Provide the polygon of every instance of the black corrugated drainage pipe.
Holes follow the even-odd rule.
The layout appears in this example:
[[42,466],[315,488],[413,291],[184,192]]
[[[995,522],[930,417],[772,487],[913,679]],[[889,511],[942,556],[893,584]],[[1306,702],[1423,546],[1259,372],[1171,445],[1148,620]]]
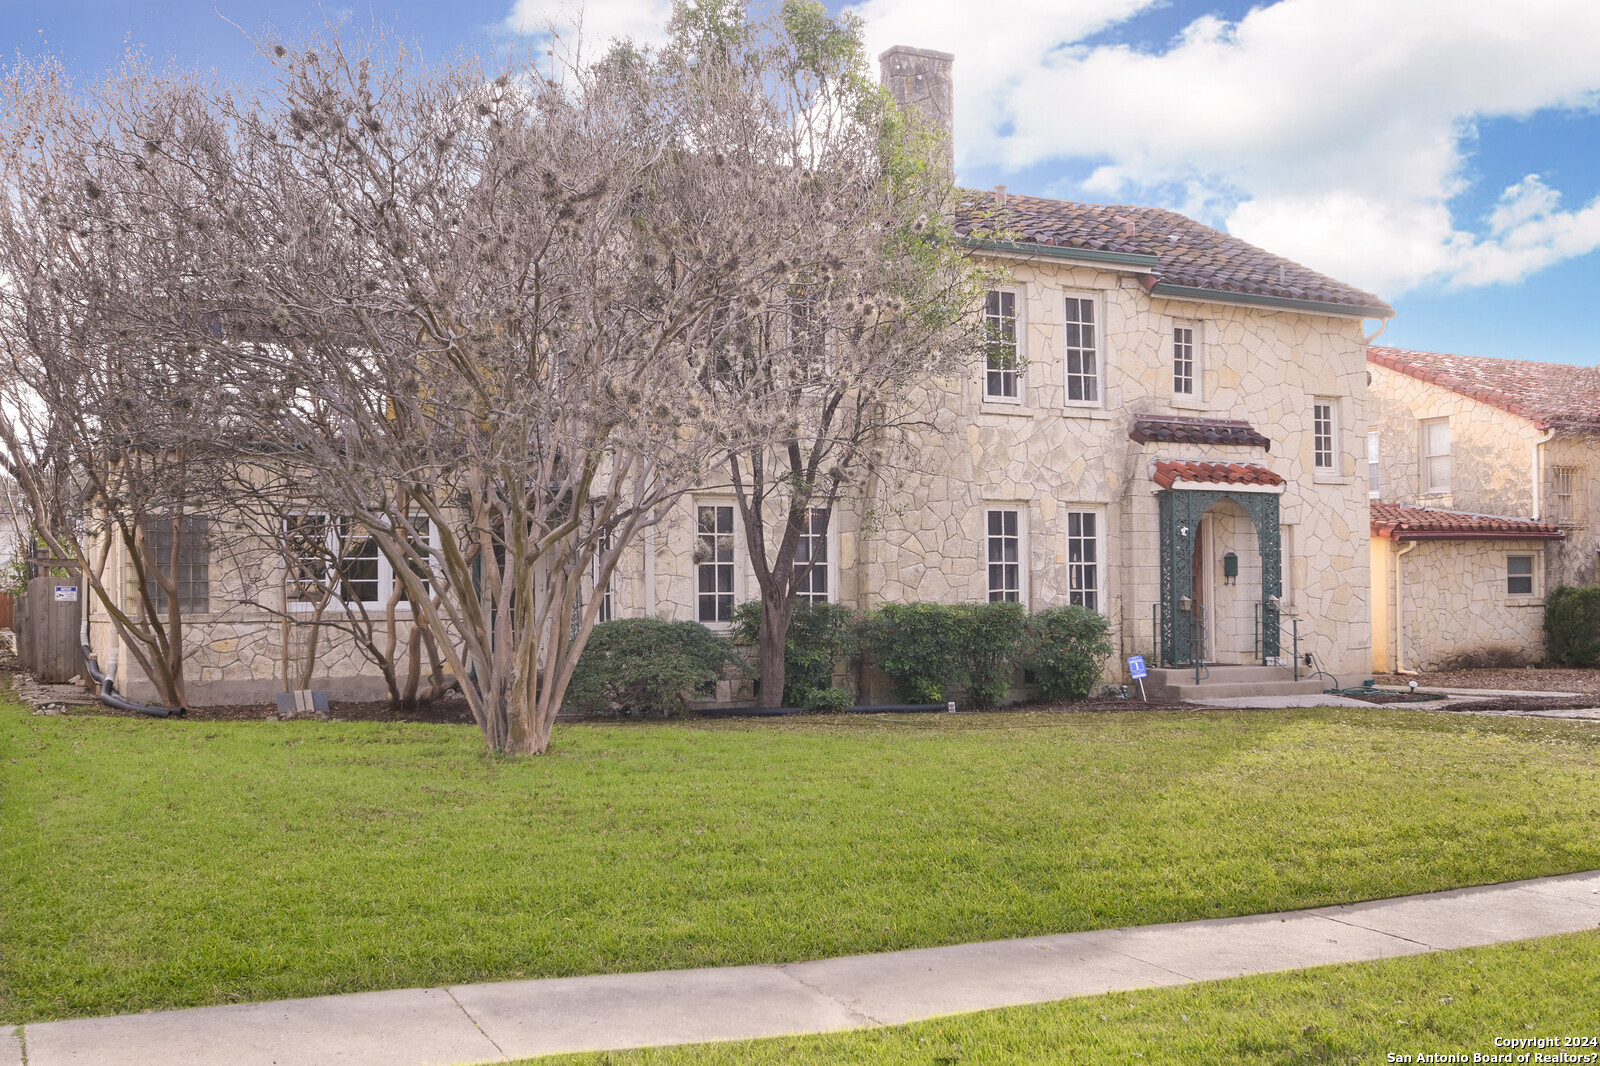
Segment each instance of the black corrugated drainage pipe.
[[80,649],[85,661],[86,669],[91,679],[97,686],[96,697],[100,703],[113,708],[132,712],[151,717],[161,718],[186,716],[186,709],[140,703],[119,694],[109,673],[101,672],[88,642],[86,622],[80,633]]

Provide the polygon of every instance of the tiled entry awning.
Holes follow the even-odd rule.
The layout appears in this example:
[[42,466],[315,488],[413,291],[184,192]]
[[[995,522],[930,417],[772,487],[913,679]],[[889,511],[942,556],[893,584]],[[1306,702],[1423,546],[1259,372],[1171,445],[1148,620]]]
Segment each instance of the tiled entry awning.
[[1152,478],[1161,489],[1171,489],[1175,487],[1234,485],[1261,491],[1282,491],[1285,481],[1282,476],[1259,464],[1210,462],[1171,461],[1164,460],[1154,463]]

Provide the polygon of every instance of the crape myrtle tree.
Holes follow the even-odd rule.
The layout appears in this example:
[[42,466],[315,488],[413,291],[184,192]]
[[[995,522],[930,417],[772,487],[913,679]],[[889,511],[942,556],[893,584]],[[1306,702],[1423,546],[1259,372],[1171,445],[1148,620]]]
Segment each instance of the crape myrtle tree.
[[[0,459],[28,501],[39,536],[53,556],[75,560],[86,586],[163,702],[179,708],[186,704],[184,614],[206,590],[193,584],[185,563],[215,535],[208,523],[220,466],[233,448],[215,348],[216,271],[220,236],[207,194],[225,183],[230,166],[226,144],[201,86],[185,78],[153,78],[136,63],[87,93],[75,93],[53,63],[18,61],[0,87],[0,435]],[[122,548],[123,565],[107,568],[114,545]]]
[[819,3],[792,0],[781,9],[781,48],[763,53],[764,42],[744,35],[738,8],[701,7],[707,38],[745,50],[740,67],[759,68],[775,106],[775,125],[788,141],[782,153],[798,164],[769,176],[783,191],[773,199],[771,226],[778,243],[805,250],[788,258],[790,269],[766,290],[745,295],[753,313],[709,328],[716,377],[745,412],[747,445],[729,453],[728,472],[760,597],[758,664],[762,696],[774,703],[785,697],[785,645],[799,591],[812,589],[820,553],[799,551],[824,536],[842,493],[861,487],[866,471],[890,463],[905,430],[926,422],[926,388],[935,377],[955,373],[981,350],[985,340],[975,313],[984,279],[953,238],[946,209],[952,191],[939,133],[898,111],[890,95],[869,76],[857,18],[830,18]]
[[273,459],[331,514],[348,517],[373,537],[430,632],[451,635],[440,647],[494,750],[541,753],[600,602],[580,597],[594,565],[602,584],[641,531],[764,429],[755,382],[720,372],[716,338],[762,318],[763,299],[832,254],[829,239],[794,228],[788,204],[806,161],[796,160],[791,99],[774,90],[782,59],[798,51],[787,25],[738,23],[725,48],[708,41],[696,10],[680,9],[671,46],[656,55],[617,45],[596,65],[520,66],[494,74],[472,61],[428,68],[406,52],[331,40],[271,49],[281,75],[277,95],[231,102],[242,172],[223,220],[251,255],[237,269],[243,309],[230,317],[238,394],[249,397],[258,439],[273,441]]

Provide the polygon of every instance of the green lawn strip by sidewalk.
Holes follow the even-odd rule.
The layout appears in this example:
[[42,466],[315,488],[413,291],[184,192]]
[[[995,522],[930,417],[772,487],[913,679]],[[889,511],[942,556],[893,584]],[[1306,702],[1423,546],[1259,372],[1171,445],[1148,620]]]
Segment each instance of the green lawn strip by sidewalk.
[[[1494,1038],[1600,1038],[1600,933],[1587,932],[1516,943],[1364,963],[1355,963],[950,1016],[908,1025],[824,1035],[538,1058],[538,1066],[711,1066],[715,1064],[1006,1064],[1068,1063],[1209,1064],[1327,1064],[1427,1061],[1423,1054],[1490,1055],[1507,1053]],[[1595,1055],[1600,1047],[1549,1047],[1512,1053]]]
[[472,728],[370,723],[226,723],[35,715],[4,705],[0,726],[0,1022],[12,1022],[447,983],[783,961],[1298,908],[1600,867],[1600,730],[1590,724],[1364,709],[1175,713],[948,715],[558,727],[551,755],[530,760],[490,757]]

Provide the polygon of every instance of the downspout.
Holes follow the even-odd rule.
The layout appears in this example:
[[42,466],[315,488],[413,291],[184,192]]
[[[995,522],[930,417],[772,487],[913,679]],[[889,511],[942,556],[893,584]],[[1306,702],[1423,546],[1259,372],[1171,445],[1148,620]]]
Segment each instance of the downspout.
[[1537,520],[1542,520],[1542,513],[1541,509],[1542,501],[1542,472],[1541,453],[1543,446],[1553,439],[1557,431],[1552,427],[1546,431],[1545,435],[1532,443],[1531,451],[1532,473],[1532,519]]
[[1405,643],[1404,639],[1403,586],[1401,557],[1415,549],[1418,545],[1418,541],[1409,541],[1394,555],[1395,617],[1395,674],[1413,674],[1418,671],[1405,669],[1404,663]]

